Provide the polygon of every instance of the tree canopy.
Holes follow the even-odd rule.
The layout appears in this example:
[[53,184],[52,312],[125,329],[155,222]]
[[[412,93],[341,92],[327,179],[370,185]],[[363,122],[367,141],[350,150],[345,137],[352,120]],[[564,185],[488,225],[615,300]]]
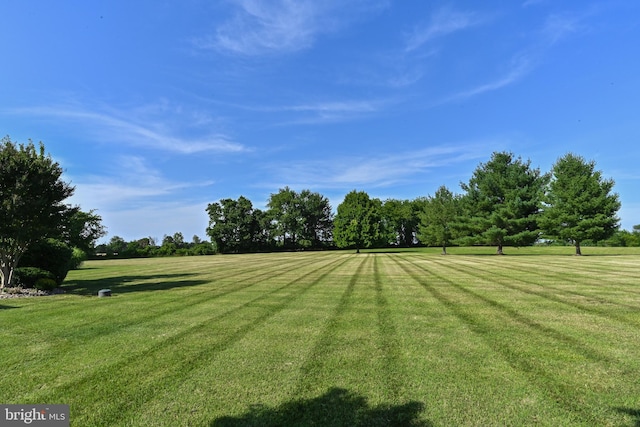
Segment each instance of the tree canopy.
[[586,240],[602,240],[612,236],[618,227],[619,221],[617,213],[621,205],[617,194],[613,193],[614,181],[610,179],[604,179],[601,172],[595,170],[595,162],[586,160],[580,156],[570,153],[557,160],[552,169],[552,177],[549,183],[544,201],[543,213],[541,217],[541,224],[548,236],[557,238],[574,244],[576,249],[576,255],[581,255],[580,243]]
[[334,241],[337,246],[343,248],[354,247],[358,253],[363,248],[367,248],[379,245],[385,240],[385,235],[382,224],[382,202],[378,199],[371,199],[366,192],[353,190],[345,196],[344,201],[337,207],[337,214],[334,221]]
[[63,202],[74,193],[74,188],[61,179],[63,171],[59,164],[53,161],[49,155],[45,154],[45,147],[41,142],[37,149],[32,142],[16,145],[8,136],[3,138],[0,147],[0,272],[1,278],[0,289],[11,284],[13,272],[19,261],[31,244],[50,235],[59,234],[64,221],[65,213],[70,209]]
[[524,246],[533,244],[540,236],[537,219],[544,190],[548,177],[540,173],[539,169],[532,169],[529,160],[525,162],[508,152],[494,152],[488,163],[481,163],[474,172],[468,184],[460,184],[466,192],[465,199],[469,219],[468,224],[472,242],[485,244],[496,245],[498,254],[503,254],[503,245]]
[[209,226],[207,232],[216,248],[220,252],[247,252],[255,248],[260,240],[260,234],[261,230],[260,223],[263,212],[254,208],[250,200],[241,195],[237,200],[229,199],[224,199],[219,202],[209,204],[207,209],[210,219]]
[[389,243],[397,246],[409,247],[414,245],[418,229],[419,220],[419,212],[423,209],[424,199],[409,200],[387,199],[383,204],[382,209],[384,226],[388,234]]
[[[559,236],[558,227],[552,226],[550,221],[557,204],[550,194],[560,180],[556,175],[550,184],[551,173],[542,174],[529,160],[524,161],[510,152],[494,152],[488,162],[479,164],[467,183],[461,183],[462,194],[455,194],[442,185],[433,196],[417,198],[413,200],[388,199],[382,202],[363,191],[354,190],[345,196],[334,218],[328,198],[310,190],[297,191],[285,186],[269,196],[265,210],[256,209],[250,200],[243,196],[236,199],[223,199],[206,207],[210,220],[207,232],[212,242],[202,242],[194,235],[194,244],[187,244],[180,233],[165,236],[160,247],[146,239],[130,242],[119,241],[103,247],[124,256],[160,256],[193,254],[196,246],[201,246],[198,253],[228,253],[326,248],[354,248],[358,251],[364,248],[425,245],[442,247],[443,254],[451,244],[496,245],[498,254],[503,254],[503,246],[523,246],[535,244],[543,234],[542,224],[544,220],[546,237]],[[568,236],[568,221],[563,222],[564,231],[558,241],[564,243],[640,245],[637,230],[632,233],[619,230],[615,212],[620,207],[616,195],[611,204],[591,207],[601,216],[582,223],[581,228],[592,223],[591,231]],[[601,182],[610,190],[613,183],[605,180]],[[601,217],[608,218],[607,223],[597,223]]]
[[331,207],[327,198],[318,193],[307,190],[303,190],[299,193],[286,186],[277,193],[271,195],[267,204],[268,208],[267,215],[272,222],[273,230],[283,248],[304,248],[309,247],[318,248],[331,239],[332,219]]
[[441,186],[436,192],[434,196],[428,198],[422,211],[420,217],[420,224],[418,236],[419,240],[428,245],[441,246],[444,255],[446,253],[446,249],[457,235],[457,231],[456,227],[460,220],[460,215],[461,209],[459,196],[455,195],[445,186]]
[[102,218],[93,209],[88,212],[84,212],[77,206],[70,209],[68,219],[64,222],[66,224],[62,233],[61,239],[71,247],[76,247],[88,254],[93,252],[95,247],[96,241],[100,238],[106,235],[106,229],[102,224]]

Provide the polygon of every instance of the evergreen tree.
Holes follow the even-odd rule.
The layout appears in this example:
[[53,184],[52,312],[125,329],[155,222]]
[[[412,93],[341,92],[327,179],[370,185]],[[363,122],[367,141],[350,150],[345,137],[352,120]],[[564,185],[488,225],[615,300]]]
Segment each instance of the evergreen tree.
[[611,179],[603,179],[601,171],[595,171],[595,161],[586,161],[581,157],[570,153],[557,160],[552,169],[552,177],[549,183],[545,197],[541,225],[548,236],[555,237],[573,244],[576,250],[576,255],[581,255],[581,242],[588,240],[600,241],[612,236],[619,226],[619,220],[616,215],[621,205],[617,194],[611,192],[615,182]]
[[469,242],[496,245],[498,254],[503,254],[503,246],[524,246],[533,244],[540,236],[537,220],[545,185],[548,180],[548,175],[541,175],[539,169],[531,169],[530,161],[524,162],[509,152],[494,152],[489,162],[478,166],[468,184],[460,184],[466,192],[464,200],[469,217],[467,224],[470,235]]

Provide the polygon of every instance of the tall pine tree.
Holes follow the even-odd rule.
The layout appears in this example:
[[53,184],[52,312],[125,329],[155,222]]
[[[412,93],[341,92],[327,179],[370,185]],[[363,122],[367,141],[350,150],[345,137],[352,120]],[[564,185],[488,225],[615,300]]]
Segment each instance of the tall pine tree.
[[461,183],[462,189],[466,191],[465,202],[469,217],[466,225],[470,233],[469,241],[473,243],[493,245],[497,246],[497,253],[503,255],[503,246],[526,246],[532,244],[541,236],[537,221],[545,186],[548,180],[548,175],[541,175],[539,169],[532,169],[529,160],[525,162],[508,152],[494,152],[489,162],[479,165],[473,174],[468,184]]
[[576,250],[576,255],[581,255],[581,243],[586,240],[603,240],[611,237],[618,227],[619,223],[617,213],[621,205],[617,194],[611,192],[615,182],[611,179],[603,179],[601,171],[595,171],[595,161],[586,161],[582,157],[569,153],[559,159],[552,168],[552,177],[549,183],[544,200],[543,214],[540,221],[541,225],[548,236],[557,238],[573,244]]

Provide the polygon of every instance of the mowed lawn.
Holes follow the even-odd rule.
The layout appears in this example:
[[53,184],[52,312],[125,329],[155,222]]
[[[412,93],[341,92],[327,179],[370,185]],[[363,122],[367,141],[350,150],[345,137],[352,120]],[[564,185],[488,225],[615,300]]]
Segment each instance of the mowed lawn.
[[[27,299],[0,300],[0,403],[69,403],[72,426],[233,426],[327,425],[506,426],[640,426],[640,250],[583,248],[584,257],[572,257],[572,248],[506,248],[506,256],[493,256],[494,248],[452,248],[446,257],[433,250],[362,252],[310,252],[95,261],[68,275],[65,295]],[[98,289],[111,288],[112,298],[97,298]]]

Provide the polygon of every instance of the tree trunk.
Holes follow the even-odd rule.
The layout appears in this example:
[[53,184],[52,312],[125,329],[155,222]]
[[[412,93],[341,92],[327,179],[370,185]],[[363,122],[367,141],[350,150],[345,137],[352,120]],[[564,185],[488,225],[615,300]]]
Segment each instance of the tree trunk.
[[360,249],[358,246],[356,249],[356,253],[359,254],[360,253]]
[[14,272],[22,256],[26,250],[26,244],[20,251],[13,255],[3,252],[0,256],[0,291],[4,291],[5,287],[10,287],[12,283]]
[[442,255],[447,255],[446,247],[444,244],[442,247]]
[[504,255],[503,250],[503,246],[504,245],[500,244],[499,243],[497,251],[497,255]]
[[1,278],[0,283],[0,292],[4,291],[5,287],[10,287],[14,269],[10,266],[8,265],[4,265],[0,271]]
[[576,242],[575,245],[576,251],[575,255],[577,256],[581,256],[582,255],[581,251],[580,242]]

